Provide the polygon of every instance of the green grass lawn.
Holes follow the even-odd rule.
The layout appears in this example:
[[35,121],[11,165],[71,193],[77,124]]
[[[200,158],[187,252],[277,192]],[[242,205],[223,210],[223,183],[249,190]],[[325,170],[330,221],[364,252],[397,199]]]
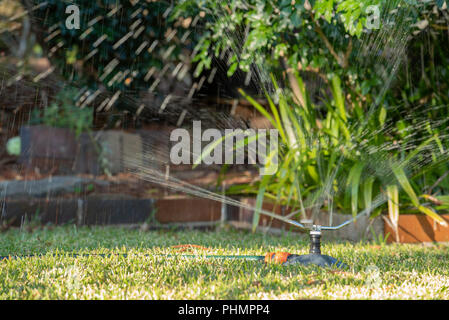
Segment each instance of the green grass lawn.
[[[169,246],[188,243],[210,247],[208,254],[237,254],[262,255],[271,251],[285,251],[304,255],[308,250],[308,240],[303,236],[288,234],[281,236],[258,234],[235,230],[211,232],[187,231],[161,231],[143,232],[111,227],[103,228],[78,228],[72,226],[36,230],[31,233],[18,230],[10,230],[0,234],[0,255],[43,254],[43,257],[35,257],[0,261],[0,299],[305,299],[449,299],[449,246],[441,244],[430,245],[378,245],[371,243],[327,243],[324,236],[323,253],[334,256],[349,265],[351,269],[340,271],[311,267],[268,265],[255,261],[173,258],[168,258],[156,254],[177,252]],[[113,255],[109,257],[70,257],[67,253],[128,253],[127,257]]]

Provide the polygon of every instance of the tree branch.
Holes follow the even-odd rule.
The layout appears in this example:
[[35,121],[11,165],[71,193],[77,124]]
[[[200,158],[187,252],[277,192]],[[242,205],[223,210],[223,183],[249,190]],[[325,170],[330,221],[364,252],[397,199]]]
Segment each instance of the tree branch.
[[315,23],[315,29],[318,34],[323,41],[326,47],[330,52],[331,54],[337,61],[340,66],[345,69],[348,67],[349,63],[348,64],[349,57],[352,51],[352,39],[350,38],[349,42],[348,47],[345,54],[341,56],[336,52],[333,46],[328,39],[321,28],[318,21],[314,19]]

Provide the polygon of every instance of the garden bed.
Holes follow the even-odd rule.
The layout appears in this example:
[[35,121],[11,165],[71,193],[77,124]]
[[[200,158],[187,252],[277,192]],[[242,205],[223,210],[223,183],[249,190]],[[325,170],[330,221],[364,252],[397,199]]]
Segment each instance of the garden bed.
[[[154,163],[142,156],[142,165],[160,170],[167,170],[160,165],[160,161],[169,163],[168,155],[169,127],[154,124],[144,130],[123,131],[111,130],[83,133],[78,137],[69,129],[40,126],[25,126],[21,128],[22,151],[19,160],[21,168],[17,171],[11,170],[0,175],[14,180],[0,182],[0,192],[3,199],[1,206],[3,211],[1,219],[8,225],[21,225],[38,214],[41,222],[57,224],[74,223],[79,225],[112,224],[141,224],[149,219],[154,223],[189,226],[213,226],[225,221],[236,227],[248,229],[252,227],[253,211],[229,206],[224,206],[217,202],[201,199],[192,199],[173,192],[159,185],[147,182],[128,173],[123,166],[124,149],[132,147],[136,148],[137,152],[151,154],[159,152],[161,159]],[[401,216],[399,222],[399,242],[449,242],[449,229],[436,225],[431,219],[424,216]],[[372,220],[362,218],[343,229],[327,233],[328,238],[355,241],[377,237],[382,234],[389,243],[394,239],[392,229],[379,218]],[[201,166],[194,170],[189,166],[168,166],[167,174],[186,182],[209,189],[216,189],[216,183],[219,179],[219,172],[213,168]],[[231,169],[223,178],[222,183],[228,186],[235,184],[250,183],[257,178],[255,172]],[[262,215],[259,222],[259,228],[277,233],[287,230],[298,231],[287,224]],[[107,146],[109,150],[109,170],[113,175],[101,175],[102,169],[96,143]],[[282,215],[289,215],[288,209],[266,203],[263,209]],[[329,215],[323,211],[316,219],[315,224],[329,225],[330,219]],[[348,216],[334,214],[333,225],[337,225],[347,220]],[[57,179],[67,180],[58,187],[51,189]],[[255,199],[242,199],[253,208],[255,205]],[[54,177],[55,174],[69,174]]]
[[[129,174],[122,174],[118,177],[103,178],[88,176],[57,176],[39,180],[5,181],[0,182],[0,195],[3,199],[0,203],[2,214],[0,218],[3,228],[12,226],[21,227],[31,224],[43,224],[62,225],[66,224],[85,225],[110,225],[125,224],[145,229],[149,229],[174,226],[183,228],[212,227],[225,223],[238,228],[252,229],[253,210],[241,208],[202,198],[194,198],[165,190],[159,186],[140,180]],[[383,224],[380,218],[373,220],[362,218],[355,223],[348,226],[341,230],[326,233],[326,238],[354,241],[373,238],[372,230],[377,234],[383,234]],[[297,228],[262,214],[259,223],[259,230],[277,233],[289,231],[298,232]],[[216,178],[211,172],[204,173],[188,171],[199,175],[191,181],[203,186],[211,186],[202,184]],[[263,209],[281,215],[288,215],[291,210],[266,202]],[[322,225],[329,225],[329,215],[322,211],[315,222]],[[349,216],[335,214],[333,218],[334,225],[344,222]],[[255,199],[240,199],[244,204],[255,207]],[[242,176],[230,176],[225,179],[228,183],[241,180]]]
[[[49,223],[57,225],[70,223],[85,225],[130,224],[140,226],[145,222],[147,228],[161,227],[161,225],[193,228],[217,226],[223,221],[237,228],[252,229],[253,211],[248,209],[225,205],[215,201],[199,198],[192,198],[166,190],[157,185],[141,180],[130,174],[120,174],[112,177],[87,175],[73,176],[58,176],[41,179],[0,181],[0,195],[3,199],[0,203],[2,214],[0,219],[4,226],[21,226],[25,223],[33,221],[45,224]],[[440,226],[424,215],[399,215],[399,241],[403,243],[430,242],[449,242],[449,228]],[[394,241],[394,234],[389,225],[379,217],[373,220],[363,217],[338,231],[326,232],[325,238],[353,241],[370,240],[383,234],[383,239],[390,243]],[[209,171],[188,171],[182,173],[184,178],[190,178],[189,182],[204,187],[211,186],[217,179],[217,174]],[[259,230],[278,234],[289,230],[295,232],[299,230],[287,224],[262,215],[259,222]],[[230,173],[224,180],[229,185],[251,179],[251,175],[242,175],[238,173]],[[289,214],[290,210],[265,202],[263,209],[285,216]],[[316,224],[329,225],[330,215],[322,211],[317,217]],[[334,214],[332,224],[337,225],[347,220],[351,216]],[[255,199],[241,199],[243,203],[254,206]],[[449,222],[449,215],[443,215],[444,219]]]

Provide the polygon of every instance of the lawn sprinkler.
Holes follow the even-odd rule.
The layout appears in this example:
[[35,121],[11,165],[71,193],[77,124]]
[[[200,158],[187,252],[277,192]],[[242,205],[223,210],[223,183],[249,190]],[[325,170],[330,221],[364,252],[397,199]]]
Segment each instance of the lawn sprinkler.
[[279,263],[286,265],[300,264],[305,266],[312,265],[323,267],[331,267],[344,269],[348,267],[347,265],[330,256],[321,254],[321,243],[322,231],[334,231],[342,228],[353,222],[358,218],[369,213],[369,211],[365,209],[354,217],[336,226],[322,226],[313,224],[311,220],[304,221],[301,223],[282,216],[277,215],[266,212],[260,212],[260,213],[282,221],[309,233],[310,245],[309,254],[303,255],[297,255],[283,252],[266,254],[265,262],[270,262]]
[[[268,253],[265,257],[264,261],[267,263],[279,263],[285,265],[289,265],[300,264],[305,266],[312,265],[323,267],[339,268],[343,269],[347,268],[347,265],[330,256],[321,254],[321,245],[322,227],[318,225],[314,225],[308,230],[309,234],[310,244],[309,253],[305,255],[300,255],[292,254],[284,252],[278,252]],[[292,221],[295,226],[298,226],[296,221]],[[302,229],[307,229],[304,225]]]
[[[262,261],[268,264],[272,263],[286,265],[295,265],[297,264],[305,266],[314,265],[321,267],[344,269],[349,268],[346,264],[337,260],[336,258],[321,253],[321,239],[323,230],[332,231],[340,229],[354,221],[358,218],[368,213],[370,211],[364,210],[352,218],[336,226],[327,226],[315,225],[309,220],[300,222],[281,216],[270,213],[271,212],[261,211],[260,213],[282,221],[298,228],[304,231],[308,231],[310,242],[309,253],[305,255],[298,255],[285,252],[270,252],[263,256],[237,255],[186,255],[184,254],[168,255],[170,257],[196,258],[201,257],[208,259],[238,259],[258,261]],[[186,247],[208,249],[195,245],[181,245],[175,247]]]
[[330,256],[321,254],[321,238],[322,234],[321,230],[319,226],[314,225],[312,230],[309,231],[310,241],[310,245],[309,254],[301,255],[289,254],[283,263],[285,265],[299,264],[307,266],[308,265],[316,265],[322,267],[327,267],[346,268],[347,265]]

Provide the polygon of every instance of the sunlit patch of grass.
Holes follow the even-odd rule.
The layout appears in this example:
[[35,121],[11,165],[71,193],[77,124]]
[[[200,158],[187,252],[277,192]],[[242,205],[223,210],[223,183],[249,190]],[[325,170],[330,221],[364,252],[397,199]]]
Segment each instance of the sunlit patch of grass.
[[[331,255],[351,266],[348,270],[341,271],[311,267],[268,265],[255,261],[173,257],[169,258],[160,254],[177,252],[170,246],[189,243],[209,247],[208,251],[194,248],[193,253],[262,255],[272,251],[285,251],[304,255],[308,250],[308,240],[304,237],[296,235],[273,236],[232,230],[212,232],[178,231],[162,231],[142,232],[113,227],[97,228],[76,228],[72,226],[37,230],[32,233],[11,230],[0,234],[0,255],[14,255],[35,254],[44,256],[9,260],[0,262],[0,299],[239,299],[307,299],[311,298],[332,299],[449,299],[449,246],[443,244],[431,246],[413,245],[396,245],[378,246],[371,243],[327,243],[324,236],[323,250],[325,254]],[[70,257],[70,253],[113,254],[109,257],[87,256]],[[126,253],[127,257],[115,254]]]

